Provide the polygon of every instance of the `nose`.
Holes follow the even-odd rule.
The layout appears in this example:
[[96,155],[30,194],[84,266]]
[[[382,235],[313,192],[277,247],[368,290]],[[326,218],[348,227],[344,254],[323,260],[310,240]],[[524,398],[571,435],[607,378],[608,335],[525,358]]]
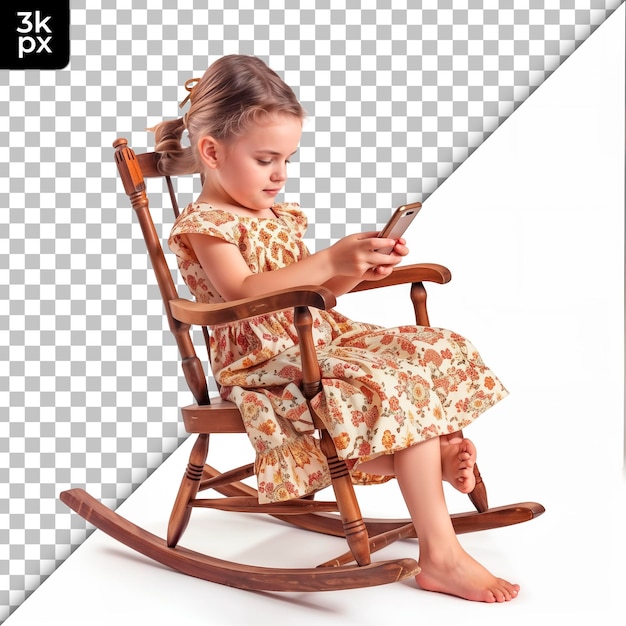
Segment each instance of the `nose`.
[[277,163],[272,173],[271,178],[272,182],[283,182],[287,179],[286,163]]

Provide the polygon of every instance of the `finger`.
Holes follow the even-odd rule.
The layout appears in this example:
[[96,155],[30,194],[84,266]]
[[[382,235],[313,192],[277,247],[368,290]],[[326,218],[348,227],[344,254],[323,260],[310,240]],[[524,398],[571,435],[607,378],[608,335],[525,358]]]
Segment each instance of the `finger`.
[[401,256],[405,256],[408,254],[409,250],[407,246],[406,247],[405,242],[402,238],[396,241],[396,242],[392,251]]
[[393,249],[391,253],[385,253],[375,252],[378,258],[376,264],[377,265],[384,265],[395,266],[403,260],[403,256],[396,253]]
[[393,250],[397,243],[395,239],[375,237],[368,242],[371,246],[373,250],[387,249],[390,248]]

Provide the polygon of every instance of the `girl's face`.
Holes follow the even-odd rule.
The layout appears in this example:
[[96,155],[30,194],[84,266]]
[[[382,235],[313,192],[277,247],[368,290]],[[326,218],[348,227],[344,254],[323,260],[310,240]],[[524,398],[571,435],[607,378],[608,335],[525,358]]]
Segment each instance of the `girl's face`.
[[217,204],[223,203],[230,208],[257,212],[269,210],[275,202],[275,198],[282,189],[287,179],[287,165],[291,156],[296,152],[302,134],[302,121],[296,116],[285,114],[275,114],[266,121],[252,126],[243,134],[226,142],[214,142],[214,158],[211,162],[212,173],[209,194],[211,200]]

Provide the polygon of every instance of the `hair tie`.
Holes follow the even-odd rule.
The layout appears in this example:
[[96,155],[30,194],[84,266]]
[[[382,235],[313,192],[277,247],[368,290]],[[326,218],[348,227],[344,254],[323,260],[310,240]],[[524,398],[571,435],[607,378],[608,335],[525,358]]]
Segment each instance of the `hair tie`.
[[193,90],[201,80],[200,78],[191,78],[186,81],[184,85],[185,88],[188,92],[187,96],[184,99],[179,105],[179,108],[182,108],[187,102],[190,98]]

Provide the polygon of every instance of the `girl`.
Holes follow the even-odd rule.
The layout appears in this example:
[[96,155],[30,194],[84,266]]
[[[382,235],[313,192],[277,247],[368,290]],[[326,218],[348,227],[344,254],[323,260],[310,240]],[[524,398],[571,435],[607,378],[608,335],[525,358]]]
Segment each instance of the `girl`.
[[[404,240],[380,239],[374,231],[347,236],[328,248],[310,255],[303,241],[307,220],[296,204],[274,202],[287,180],[287,164],[299,145],[305,113],[291,89],[258,58],[231,54],[213,63],[200,80],[188,81],[190,108],[182,118],[161,123],[153,128],[164,174],[188,172],[190,163],[200,165],[204,183],[199,197],[184,210],[173,226],[169,241],[187,285],[199,302],[221,302],[308,284],[324,285],[340,297],[363,279],[374,281],[388,275],[408,252]],[[475,447],[460,431],[508,393],[466,338],[448,330],[415,326],[387,329],[350,320],[337,311],[312,311],[324,388],[311,402],[335,441],[339,456],[346,460],[354,482],[373,483],[396,477],[419,538],[421,572],[416,577],[419,587],[477,601],[502,602],[516,598],[520,586],[495,577],[463,550],[453,529],[445,502],[442,479],[466,494],[474,488]],[[296,384],[299,371],[299,355],[292,313],[288,310],[210,329],[212,368],[222,395],[238,404],[255,451],[260,501],[276,501],[304,495],[329,485],[328,467],[313,434],[312,421],[304,396]],[[191,146],[183,149],[180,138],[186,129]],[[378,251],[392,246],[391,255]]]

